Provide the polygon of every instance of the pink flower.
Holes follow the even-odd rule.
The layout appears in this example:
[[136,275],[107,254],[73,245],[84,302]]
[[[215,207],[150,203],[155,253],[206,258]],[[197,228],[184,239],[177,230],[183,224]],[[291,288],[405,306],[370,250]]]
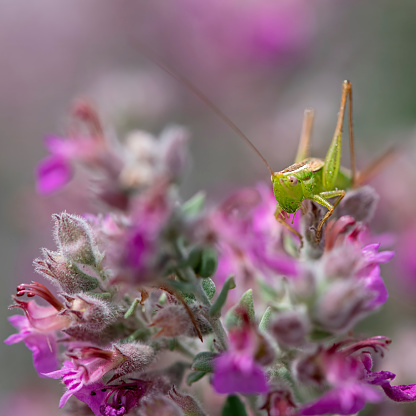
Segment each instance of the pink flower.
[[214,376],[212,381],[214,389],[219,393],[228,394],[240,393],[249,394],[266,393],[268,390],[268,382],[265,372],[260,364],[268,364],[273,358],[268,353],[264,354],[265,348],[265,341],[251,325],[244,313],[242,317],[244,322],[242,327],[231,330],[229,334],[229,349],[218,356],[214,361]]
[[84,391],[84,388],[100,381],[104,375],[110,373],[113,375],[112,380],[132,372],[140,371],[145,367],[150,364],[154,356],[154,351],[151,347],[137,343],[130,343],[126,344],[114,345],[111,350],[106,350],[91,346],[87,347],[76,348],[67,354],[73,361],[65,361],[62,368],[56,371],[44,374],[45,376],[56,379],[61,379],[68,389],[61,398],[59,408],[63,407],[71,396]]
[[16,315],[9,318],[10,323],[17,328],[19,332],[8,337],[4,342],[9,345],[17,342],[24,341],[26,345],[33,353],[33,360],[36,371],[42,376],[42,374],[56,369],[58,364],[57,351],[58,353],[57,338],[56,330],[57,331],[68,327],[71,321],[68,317],[59,315],[59,311],[63,309],[63,305],[51,294],[47,288],[40,284],[36,283],[30,285],[19,285],[17,295],[21,296],[25,293],[32,295],[38,294],[54,306],[44,307],[40,306],[34,301],[24,302],[14,297],[15,304],[10,307],[17,307],[22,309],[26,316],[22,316]]

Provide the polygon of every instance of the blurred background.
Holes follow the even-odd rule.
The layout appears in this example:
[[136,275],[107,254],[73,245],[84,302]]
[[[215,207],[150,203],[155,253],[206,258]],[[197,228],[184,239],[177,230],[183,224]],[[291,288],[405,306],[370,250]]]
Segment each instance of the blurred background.
[[[388,249],[392,245],[397,253],[394,261],[382,271],[392,296],[381,312],[364,322],[360,330],[371,335],[383,334],[394,339],[381,368],[398,373],[397,384],[416,383],[416,360],[411,354],[416,343],[416,257],[413,253],[416,240],[415,202],[416,106],[416,24],[416,3],[411,0],[377,0],[315,0],[180,0],[170,1],[39,0],[35,2],[0,0],[0,69],[1,291],[1,339],[15,332],[5,319],[11,314],[7,309],[17,284],[35,279],[31,264],[42,246],[52,247],[50,213],[60,211],[77,212],[77,201],[62,198],[59,194],[45,198],[35,193],[33,170],[46,153],[43,142],[46,135],[64,133],[71,104],[75,98],[87,96],[94,101],[107,128],[122,140],[130,129],[140,128],[157,134],[170,124],[187,126],[192,136],[190,145],[193,165],[181,191],[185,198],[203,188],[212,200],[239,186],[246,186],[269,180],[269,174],[260,160],[247,145],[186,88],[143,55],[144,45],[206,93],[252,140],[275,170],[281,170],[293,162],[300,133],[304,108],[313,107],[316,112],[312,149],[314,156],[324,157],[335,127],[343,79],[351,79],[353,86],[354,127],[358,165],[363,167],[392,145],[397,146],[397,158],[372,182],[382,197],[372,227]],[[13,415],[27,415],[29,405],[31,415],[59,414],[57,407],[60,388],[54,380],[39,380],[33,368],[31,354],[22,343],[12,346],[1,345],[0,399],[3,409],[13,409]],[[368,407],[365,414],[390,415],[414,414],[416,406]],[[350,162],[346,144],[343,158],[345,167]]]

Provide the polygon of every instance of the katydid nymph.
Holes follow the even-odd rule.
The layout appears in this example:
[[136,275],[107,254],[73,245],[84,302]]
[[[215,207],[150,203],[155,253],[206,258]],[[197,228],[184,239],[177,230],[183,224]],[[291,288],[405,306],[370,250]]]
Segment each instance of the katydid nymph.
[[[313,113],[310,109],[305,111],[304,119],[301,137],[295,163],[282,171],[272,173],[271,177],[275,197],[277,201],[275,216],[278,221],[288,228],[302,240],[301,235],[285,221],[285,214],[295,214],[301,207],[303,200],[308,199],[317,203],[328,209],[318,226],[316,232],[316,241],[320,241],[323,225],[333,213],[335,208],[345,195],[345,191],[354,185],[356,176],[352,120],[352,90],[350,81],[344,81],[343,85],[340,109],[337,124],[333,138],[324,160],[309,157],[309,145],[313,120]],[[351,170],[348,171],[340,167],[342,130],[347,98],[349,98],[349,130],[351,161]],[[332,198],[337,198],[333,205],[327,200]]]
[[[261,159],[271,174],[273,190],[277,203],[275,214],[276,220],[286,227],[293,233],[299,237],[302,246],[303,242],[302,235],[286,222],[287,214],[295,214],[301,207],[303,201],[309,199],[329,209],[316,228],[316,239],[318,243],[321,238],[322,228],[344,196],[346,191],[357,183],[355,164],[354,145],[352,119],[352,89],[350,81],[344,81],[343,84],[340,109],[334,135],[325,159],[313,158],[309,156],[309,146],[313,120],[313,110],[305,110],[303,125],[300,142],[294,164],[281,171],[274,172],[264,157],[248,137],[198,88],[187,79],[157,59],[154,54],[142,45],[142,52],[157,65],[189,89],[204,102],[233,130],[244,140]],[[351,160],[351,169],[347,170],[340,166],[343,123],[347,100],[349,104],[349,136]],[[327,201],[332,198],[337,198],[333,204]]]

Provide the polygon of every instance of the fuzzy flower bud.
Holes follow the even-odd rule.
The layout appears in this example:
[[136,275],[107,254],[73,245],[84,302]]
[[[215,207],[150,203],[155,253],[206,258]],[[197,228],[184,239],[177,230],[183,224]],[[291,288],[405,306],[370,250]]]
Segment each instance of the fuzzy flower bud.
[[181,411],[180,407],[171,400],[166,397],[161,395],[157,395],[156,397],[148,397],[144,398],[139,409],[139,415],[142,416],[154,415],[163,416],[182,416],[183,412]]
[[181,408],[185,416],[206,416],[205,412],[201,408],[197,401],[193,397],[189,395],[183,395],[178,392],[174,385],[171,390],[168,394],[171,399]]
[[[198,335],[195,327],[196,324],[203,335],[209,333],[213,330],[205,316],[209,313],[207,309],[199,305],[192,305],[188,310],[184,308],[184,306],[176,304],[172,304],[166,306],[157,312],[151,325],[162,329],[155,335],[157,336],[174,337],[183,335],[191,337],[194,337]],[[192,314],[193,318],[192,320],[190,314]]]
[[108,302],[106,302],[96,297],[85,294],[80,294],[73,297],[69,296],[65,296],[66,300],[66,308],[61,313],[72,317],[78,326],[79,326],[85,331],[99,332],[114,321],[116,317],[115,311]]
[[98,287],[99,283],[97,278],[86,273],[74,263],[70,262],[68,263],[64,257],[59,253],[43,249],[42,252],[44,256],[44,259],[39,258],[34,261],[35,271],[50,280],[53,284],[58,285],[63,292],[70,294],[92,291]]
[[144,370],[153,360],[155,356],[155,350],[151,347],[147,345],[142,344],[138,342],[131,342],[133,343],[117,344],[114,345],[115,355],[124,357],[121,363],[115,370],[115,374],[117,374],[117,377],[125,375],[134,372],[140,372]]
[[309,325],[306,317],[294,311],[281,312],[271,325],[271,331],[272,333],[279,343],[288,346],[300,346],[305,340],[305,338],[309,330]]
[[80,217],[64,212],[60,214],[54,214],[53,217],[55,220],[55,235],[61,253],[67,261],[97,266],[97,260],[95,250],[95,245],[91,228],[86,221]]

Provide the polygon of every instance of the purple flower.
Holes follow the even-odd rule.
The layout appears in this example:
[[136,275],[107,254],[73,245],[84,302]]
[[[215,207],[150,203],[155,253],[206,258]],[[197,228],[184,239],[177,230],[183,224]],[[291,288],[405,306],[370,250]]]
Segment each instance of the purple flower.
[[37,189],[40,194],[48,194],[56,191],[60,189],[69,182],[73,174],[72,168],[66,159],[60,156],[51,156],[42,160],[38,165],[36,169],[36,175]]
[[368,347],[375,348],[385,347],[386,340],[377,338],[353,344],[343,349],[339,349],[340,345],[335,345],[328,350],[318,351],[317,355],[311,361],[309,356],[305,361],[298,362],[298,372],[304,371],[306,362],[312,363],[316,366],[315,370],[306,372],[302,377],[305,382],[309,374],[314,376],[309,381],[325,381],[331,388],[317,400],[309,404],[304,405],[300,411],[300,415],[317,415],[332,414],[349,415],[354,414],[361,410],[367,402],[378,402],[383,398],[376,389],[368,384],[364,376],[363,367],[360,359],[352,354],[356,351]]
[[331,390],[314,403],[302,407],[299,415],[321,415],[328,414],[351,415],[356,413],[362,409],[367,402],[377,403],[381,400],[380,394],[371,387],[361,383],[353,383],[343,385]]
[[151,362],[154,356],[154,351],[151,347],[137,343],[128,343],[126,344],[114,345],[112,350],[106,350],[91,346],[87,347],[76,348],[67,354],[73,361],[64,361],[63,367],[59,370],[45,374],[45,376],[56,379],[61,379],[66,386],[67,390],[62,397],[60,401],[59,408],[63,407],[70,397],[83,390],[85,386],[89,386],[100,381],[102,377],[110,372],[113,374],[112,380],[132,372],[140,371]]
[[[345,216],[328,224],[325,237],[326,239],[325,250],[320,260],[304,264],[305,272],[303,276],[304,280],[313,278],[314,287],[309,291],[314,293],[309,296],[315,296],[313,314],[316,321],[326,330],[332,332],[344,332],[349,330],[361,319],[385,303],[388,297],[388,293],[380,274],[380,264],[389,261],[395,254],[391,251],[378,252],[379,244],[373,244],[362,247],[361,238],[363,228],[360,224],[356,224],[352,217]],[[293,282],[302,288],[302,281]]]
[[372,360],[370,354],[363,354],[362,359],[361,357],[366,373],[366,379],[367,383],[375,385],[380,385],[383,389],[386,395],[392,400],[398,402],[412,402],[416,401],[416,384],[391,386],[390,382],[397,376],[395,374],[388,371],[372,372],[371,370],[372,364]]
[[101,361],[97,358],[93,358],[88,361],[86,360],[78,367],[71,361],[64,361],[62,368],[56,371],[45,373],[44,376],[56,379],[61,379],[68,389],[60,399],[59,408],[63,407],[71,396],[79,393],[84,399],[83,401],[89,405],[92,409],[96,402],[102,397],[92,398],[87,403],[86,399],[91,389],[95,390],[99,384],[97,383],[104,374],[109,371],[109,365],[105,366],[103,361]]
[[10,323],[17,328],[19,332],[8,337],[4,342],[9,345],[17,342],[24,341],[26,345],[33,353],[33,360],[36,371],[42,376],[42,373],[48,372],[56,369],[58,364],[57,353],[58,352],[56,331],[64,329],[69,326],[71,321],[68,317],[59,315],[64,306],[56,299],[46,287],[38,283],[28,285],[19,285],[17,295],[21,296],[26,293],[32,296],[37,294],[54,306],[44,307],[40,306],[34,301],[25,302],[14,297],[15,304],[10,307],[19,307],[24,311],[25,316],[16,315],[9,318]]
[[240,393],[249,394],[266,393],[268,390],[268,384],[266,375],[259,361],[263,364],[269,364],[273,358],[261,354],[265,348],[264,340],[250,324],[246,318],[242,328],[236,328],[229,332],[229,349],[218,356],[214,361],[214,376],[212,381],[214,389],[219,393],[228,394]]
[[15,315],[8,318],[10,323],[19,330],[19,334],[14,334],[8,337],[4,342],[9,345],[22,341],[24,341],[26,346],[32,351],[34,367],[40,376],[43,377],[43,373],[55,370],[58,366],[58,356],[57,358],[58,349],[55,333],[42,333],[33,328],[29,321],[25,316]]
[[281,245],[281,235],[282,227],[274,218],[275,201],[272,191],[266,185],[261,184],[254,188],[243,189],[235,193],[225,200],[218,209],[211,214],[208,221],[206,233],[207,239],[215,240],[219,253],[219,263],[215,277],[216,281],[223,282],[231,274],[244,278],[250,281],[261,275],[268,279],[272,279],[276,274],[291,276],[296,276],[298,272],[298,266],[296,260],[285,255]]
[[241,354],[237,354],[234,352],[224,352],[215,361],[215,369],[213,381],[214,388],[218,393],[227,394],[233,394],[237,393],[248,394],[266,393],[268,390],[267,379],[264,371],[260,365],[256,364],[252,356]]

